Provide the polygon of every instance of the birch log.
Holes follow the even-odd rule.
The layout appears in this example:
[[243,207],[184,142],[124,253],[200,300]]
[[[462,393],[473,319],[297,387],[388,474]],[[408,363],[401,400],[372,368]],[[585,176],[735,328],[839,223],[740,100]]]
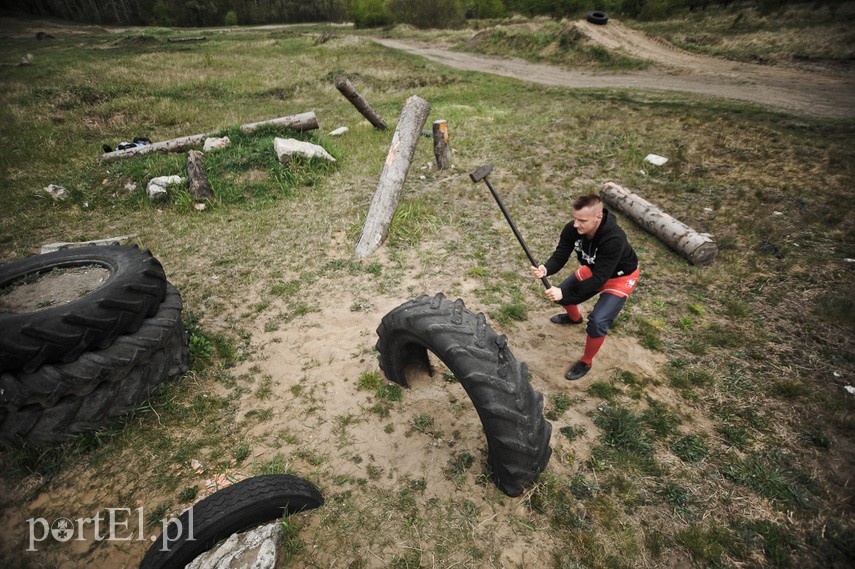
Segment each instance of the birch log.
[[364,258],[376,251],[385,240],[390,225],[402,192],[404,183],[423,127],[430,111],[429,103],[417,96],[411,96],[406,102],[400,115],[384,165],[356,249],[357,257]]
[[335,82],[335,86],[374,127],[380,130],[386,130],[387,125],[368,102],[358,93],[353,85],[346,77],[342,75],[337,78]]
[[[202,146],[207,138],[214,136],[220,133],[204,133],[177,138],[128,149],[115,151],[102,154],[98,159],[103,163],[108,163],[124,158],[135,157],[157,152],[163,153],[176,152],[183,152],[195,147]],[[272,125],[277,127],[288,128],[301,132],[320,128],[314,111],[300,114],[272,119],[243,125],[239,128],[244,132],[250,133],[265,125]]]
[[436,159],[438,169],[442,170],[451,168],[452,162],[451,150],[449,144],[448,126],[446,120],[437,120],[433,122],[432,134],[434,145],[434,152]]
[[710,265],[715,259],[718,250],[717,245],[710,235],[699,233],[664,212],[646,200],[615,183],[607,182],[600,193],[603,200],[610,206],[626,215],[643,228],[689,260],[693,265]]

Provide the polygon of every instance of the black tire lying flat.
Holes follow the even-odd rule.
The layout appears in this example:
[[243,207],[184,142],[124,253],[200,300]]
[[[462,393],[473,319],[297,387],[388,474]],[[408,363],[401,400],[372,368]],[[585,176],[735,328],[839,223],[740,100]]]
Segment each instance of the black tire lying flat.
[[156,352],[175,340],[176,329],[182,326],[182,300],[180,294],[172,285],[167,283],[166,296],[154,317],[143,320],[142,325],[132,334],[118,336],[109,347],[102,350],[84,352],[77,360],[67,364],[45,364],[33,372],[13,371],[0,373],[0,406],[19,408],[28,405],[37,404],[45,408],[55,405],[60,398],[67,395],[85,396],[93,391],[98,385],[122,381],[137,368],[149,361]]
[[[314,484],[295,476],[286,474],[277,474],[252,477],[236,483],[202,500],[180,516],[165,529],[167,540],[162,534],[148,550],[140,565],[140,569],[182,569],[196,557],[209,549],[217,542],[233,534],[272,520],[301,511],[317,508],[325,502]],[[192,516],[192,541],[190,530]]]
[[0,267],[0,289],[23,277],[46,272],[56,268],[69,268],[96,264],[107,269],[111,274],[104,284],[97,289],[68,303],[33,312],[0,314],[0,371],[11,370],[33,371],[45,363],[70,363],[86,350],[107,348],[117,336],[137,331],[144,318],[155,315],[165,295],[166,276],[161,265],[148,251],[140,250],[137,246],[127,247],[112,245],[66,249],[42,255],[34,255]]
[[[58,366],[44,366],[31,375],[2,374],[3,392],[0,396],[0,440],[16,445],[43,446],[62,442],[82,433],[105,426],[114,419],[138,407],[160,383],[177,378],[188,370],[188,343],[181,315],[182,305],[180,293],[168,284],[168,294],[155,316],[144,320],[135,334],[118,337],[109,348],[95,352],[86,352],[75,363]],[[26,385],[18,380],[34,378],[33,384]]]
[[483,314],[474,314],[466,309],[462,300],[451,301],[441,293],[433,297],[424,296],[403,304],[386,315],[377,330],[379,338],[376,347],[380,355],[380,367],[391,381],[407,387],[405,371],[409,366],[416,365],[432,373],[426,350],[431,351],[444,363],[460,382],[477,410],[488,442],[488,462],[496,485],[509,496],[519,496],[526,486],[534,482],[549,460],[552,451],[549,445],[552,426],[543,417],[543,398],[530,384],[527,366],[517,361],[507,346],[507,338],[494,332],[487,324]]
[[609,17],[606,12],[600,11],[590,11],[586,17],[587,21],[596,25],[606,25],[608,21]]

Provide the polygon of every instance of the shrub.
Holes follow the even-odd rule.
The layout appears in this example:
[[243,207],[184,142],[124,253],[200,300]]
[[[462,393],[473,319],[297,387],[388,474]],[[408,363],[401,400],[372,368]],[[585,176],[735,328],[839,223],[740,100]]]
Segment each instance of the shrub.
[[385,0],[355,0],[351,6],[350,17],[353,21],[356,28],[367,28],[388,26],[392,24],[392,16],[386,4]]

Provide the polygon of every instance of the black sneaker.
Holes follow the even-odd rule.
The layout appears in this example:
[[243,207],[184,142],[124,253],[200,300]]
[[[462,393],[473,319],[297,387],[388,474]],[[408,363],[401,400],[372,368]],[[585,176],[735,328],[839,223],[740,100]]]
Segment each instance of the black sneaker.
[[591,368],[589,365],[581,361],[579,361],[571,367],[565,375],[565,379],[570,380],[576,380],[582,378]]
[[582,317],[578,320],[572,320],[567,313],[563,313],[554,315],[550,318],[550,322],[561,325],[567,325],[578,324],[582,323],[584,319]]

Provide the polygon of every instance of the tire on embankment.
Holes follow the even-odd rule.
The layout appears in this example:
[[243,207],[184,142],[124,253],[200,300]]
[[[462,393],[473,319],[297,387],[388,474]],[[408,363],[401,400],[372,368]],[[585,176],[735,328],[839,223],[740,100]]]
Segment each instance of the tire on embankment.
[[134,332],[139,328],[144,318],[154,316],[165,296],[166,277],[160,262],[147,250],[141,250],[136,246],[128,247],[112,245],[64,249],[51,253],[32,256],[0,266],[0,289],[12,285],[20,279],[58,269],[95,265],[107,269],[110,273],[104,284],[93,291],[67,303],[31,312],[0,313],[0,371],[11,370],[33,371],[45,363],[70,363],[86,350],[107,348],[117,336]]
[[488,325],[482,313],[475,314],[466,309],[462,300],[452,301],[440,293],[433,297],[424,296],[405,303],[389,312],[382,320],[377,332],[379,338],[376,347],[380,355],[380,366],[388,379],[406,387],[405,369],[415,365],[433,374],[427,351],[434,353],[449,369],[460,382],[478,412],[488,443],[488,461],[496,486],[509,496],[519,496],[527,486],[534,482],[549,460],[552,451],[549,445],[552,426],[543,416],[543,396],[531,387],[526,364],[517,362],[507,345],[507,336],[496,334]]
[[183,513],[165,528],[166,536],[162,535],[156,539],[145,555],[139,569],[182,569],[195,558],[209,549],[217,542],[233,534],[272,520],[301,511],[317,508],[324,503],[323,497],[313,484],[299,477],[287,474],[257,476],[240,481],[202,500]]
[[136,332],[117,338],[110,347],[98,351],[84,352],[77,361],[68,364],[43,366],[31,374],[4,373],[0,378],[3,387],[0,396],[0,439],[13,445],[26,444],[36,447],[63,442],[79,434],[105,426],[114,419],[136,408],[160,383],[177,378],[188,370],[188,342],[182,318],[182,301],[179,292],[167,283],[167,295],[154,316],[143,320]]

